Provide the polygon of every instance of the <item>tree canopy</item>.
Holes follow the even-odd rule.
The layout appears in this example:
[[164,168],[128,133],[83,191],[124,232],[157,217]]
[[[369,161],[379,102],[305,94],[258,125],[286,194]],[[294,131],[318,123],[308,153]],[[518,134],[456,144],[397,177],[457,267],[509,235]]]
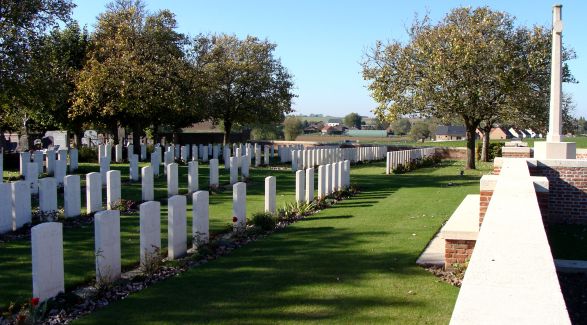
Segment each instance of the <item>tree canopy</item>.
[[348,127],[354,127],[358,129],[361,129],[362,122],[362,118],[359,114],[352,112],[354,113],[350,113],[344,117],[344,124]]
[[287,116],[289,117],[285,118],[284,125],[284,134],[285,140],[292,141],[296,139],[298,135],[302,134],[303,132],[303,126],[302,121],[298,118],[294,116]]
[[136,1],[120,0],[109,5],[107,11],[98,16],[98,23],[92,38],[93,47],[88,59],[76,82],[73,106],[69,117],[95,120],[109,127],[127,127],[133,130],[135,150],[138,150],[140,135],[145,127],[153,126],[166,125],[176,128],[188,125],[195,120],[195,88],[192,70],[184,56],[183,47],[186,43],[186,37],[175,31],[176,23],[173,13],[163,10],[153,14],[146,12],[143,3]]
[[69,0],[2,0],[0,8],[0,131],[18,129],[30,119],[31,109],[28,96],[30,90],[29,77],[37,73],[32,63],[32,57],[35,53],[41,38],[45,35],[46,31],[58,26],[59,22],[69,22],[71,13],[74,6],[73,2]]
[[261,40],[252,36],[248,36],[244,39],[240,39],[233,35],[220,34],[216,35],[199,35],[192,41],[191,59],[195,68],[195,74],[198,81],[201,96],[199,100],[206,115],[215,120],[223,122],[225,133],[224,141],[228,142],[230,133],[234,125],[261,124],[274,123],[282,121],[285,115],[293,111],[291,106],[292,100],[295,96],[292,91],[293,87],[292,77],[287,70],[274,55],[276,45],[266,40]]
[[[545,74],[537,73],[527,61],[532,56],[545,60],[544,53],[530,46],[533,42],[524,41],[523,35],[528,35],[528,30],[514,26],[514,18],[504,12],[494,11],[487,7],[475,8],[456,8],[436,24],[432,24],[428,17],[414,21],[408,33],[409,41],[406,45],[394,40],[385,45],[380,41],[366,54],[362,63],[364,78],[370,82],[369,89],[378,106],[375,110],[377,117],[392,119],[408,114],[415,114],[425,117],[436,117],[443,120],[460,118],[467,130],[467,168],[475,168],[475,133],[481,122],[496,119],[521,118],[536,110],[538,105],[522,109],[522,102],[534,102],[531,98],[536,97],[536,90],[529,81],[535,78],[548,80],[549,72]],[[536,36],[543,40],[548,40],[541,36]]]

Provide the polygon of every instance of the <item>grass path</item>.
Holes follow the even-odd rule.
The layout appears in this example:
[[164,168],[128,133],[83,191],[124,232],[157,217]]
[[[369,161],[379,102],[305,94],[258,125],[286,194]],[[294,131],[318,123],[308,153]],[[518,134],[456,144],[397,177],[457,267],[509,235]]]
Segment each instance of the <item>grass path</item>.
[[478,181],[481,171],[472,171],[473,175],[459,177],[459,163],[444,163],[444,167],[424,169],[403,175],[383,176],[384,162],[352,169],[352,182],[361,185],[361,194],[293,225],[280,232],[236,250],[230,255],[189,271],[176,278],[165,281],[79,320],[79,324],[162,324],[211,323],[248,324],[317,322],[354,324],[358,323],[447,324],[459,289],[439,281],[425,270],[415,265],[415,261],[430,239],[454,210],[466,194],[478,192]]

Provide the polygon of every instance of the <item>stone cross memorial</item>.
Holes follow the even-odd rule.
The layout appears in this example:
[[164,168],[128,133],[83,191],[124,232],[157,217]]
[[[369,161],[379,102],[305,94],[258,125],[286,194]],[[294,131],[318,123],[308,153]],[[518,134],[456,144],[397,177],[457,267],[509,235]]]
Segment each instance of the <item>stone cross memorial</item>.
[[556,5],[553,8],[552,39],[551,70],[550,102],[549,119],[549,127],[546,142],[534,142],[535,152],[534,157],[538,159],[576,159],[576,143],[568,142],[561,142],[562,136],[562,61],[562,33],[563,29],[562,14],[562,5]]

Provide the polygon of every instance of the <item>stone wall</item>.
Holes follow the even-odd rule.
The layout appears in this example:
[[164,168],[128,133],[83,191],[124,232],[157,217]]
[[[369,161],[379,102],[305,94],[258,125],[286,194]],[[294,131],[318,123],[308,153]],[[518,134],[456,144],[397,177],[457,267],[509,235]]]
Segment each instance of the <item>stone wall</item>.
[[526,147],[503,147],[502,150],[502,157],[507,158],[532,158],[533,154],[533,152],[532,148]]
[[[531,176],[543,176],[547,178],[549,182],[549,189],[548,193],[537,194],[538,200],[543,217],[545,223],[555,224],[568,223],[587,224],[587,160],[545,160],[527,159]],[[495,161],[493,175],[500,175],[502,160],[499,158]]]

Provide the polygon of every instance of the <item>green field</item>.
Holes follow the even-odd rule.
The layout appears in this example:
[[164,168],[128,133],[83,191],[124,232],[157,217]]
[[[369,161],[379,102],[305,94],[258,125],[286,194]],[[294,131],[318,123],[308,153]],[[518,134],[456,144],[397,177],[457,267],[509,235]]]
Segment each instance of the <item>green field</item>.
[[[386,145],[409,146],[427,146],[450,147],[466,147],[466,140],[447,141],[427,141],[423,142],[419,141],[414,141],[407,137],[370,138],[368,137],[350,137],[342,135],[301,135],[295,140],[302,141],[309,141],[326,142],[341,143],[346,141],[346,140],[363,144],[377,144]],[[587,137],[583,136],[576,136],[578,137],[566,138],[563,141],[570,142],[576,142],[578,148],[587,148]],[[539,141],[544,141],[544,139],[525,139],[524,142],[527,142],[530,147],[533,147],[534,142]],[[504,140],[491,140],[491,142],[504,142]],[[475,142],[479,143],[480,139]]]
[[77,323],[90,324],[118,323],[122,324],[211,323],[248,324],[316,322],[336,324],[342,323],[353,324],[359,323],[446,324],[450,317],[458,289],[440,281],[425,270],[415,265],[415,261],[431,238],[450,215],[466,194],[478,192],[478,181],[481,174],[489,171],[489,165],[464,177],[458,175],[462,167],[460,163],[446,162],[439,168],[422,169],[408,174],[387,176],[383,174],[385,164],[382,162],[352,169],[352,182],[360,185],[362,192],[357,196],[290,226],[285,230],[243,247],[226,256],[140,292],[82,319]]

